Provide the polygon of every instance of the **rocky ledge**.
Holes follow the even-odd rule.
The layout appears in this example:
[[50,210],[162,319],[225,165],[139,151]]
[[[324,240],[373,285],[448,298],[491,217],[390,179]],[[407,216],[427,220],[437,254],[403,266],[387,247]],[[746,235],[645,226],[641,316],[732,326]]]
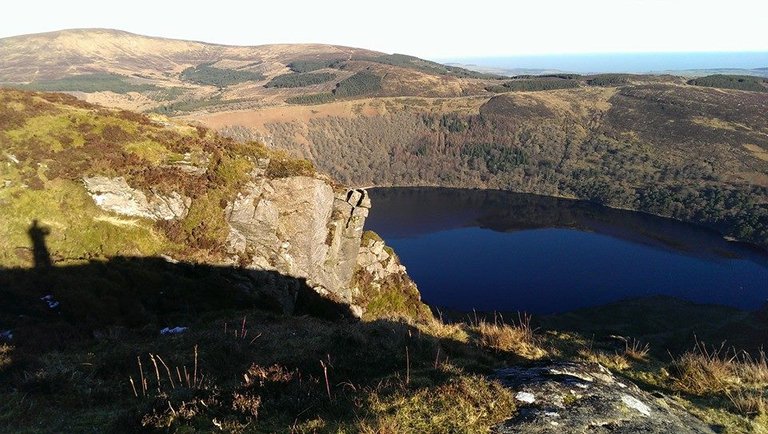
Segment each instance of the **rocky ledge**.
[[[363,227],[371,205],[368,193],[362,189],[341,189],[323,176],[292,176],[271,178],[266,174],[270,159],[262,158],[255,162],[248,182],[226,203],[225,216],[229,228],[226,245],[228,257],[226,265],[239,265],[248,269],[275,271],[283,275],[302,279],[320,295],[349,306],[353,315],[362,316],[369,300],[359,294],[370,294],[372,290],[380,292],[383,281],[388,283],[388,290],[397,290],[407,283],[409,293],[419,293],[394,254],[378,236],[373,244],[363,239]],[[162,195],[154,191],[146,192],[133,188],[121,177],[94,176],[82,179],[84,186],[96,204],[104,210],[127,216],[144,218],[155,221],[184,219],[193,201],[177,193]],[[277,303],[284,312],[292,314],[296,301],[295,291],[274,290],[281,285],[268,285],[259,291]]]
[[525,433],[535,434],[556,433],[597,433],[631,434],[638,433],[661,434],[673,433],[682,434],[715,433],[711,428],[669,397],[662,394],[645,392],[629,381],[617,378],[601,365],[592,363],[560,362],[548,365],[526,368],[508,368],[499,370],[496,374],[502,383],[516,391],[515,397],[519,408],[517,416],[497,426],[493,432],[500,434]]

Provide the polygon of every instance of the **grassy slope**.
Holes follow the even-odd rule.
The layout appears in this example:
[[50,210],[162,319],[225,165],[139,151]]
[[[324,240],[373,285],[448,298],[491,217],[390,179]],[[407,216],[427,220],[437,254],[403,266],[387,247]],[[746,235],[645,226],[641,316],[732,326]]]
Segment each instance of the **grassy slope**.
[[[35,354],[26,348],[0,347],[6,360],[0,367],[3,384],[0,423],[23,432],[88,432],[95,428],[113,430],[164,429],[207,432],[219,423],[236,432],[247,428],[248,432],[410,432],[483,431],[487,426],[511,415],[514,409],[510,392],[481,375],[498,363],[497,355],[471,345],[467,334],[459,328],[450,328],[449,336],[396,322],[345,324],[306,318],[283,318],[257,311],[219,313],[200,319],[184,335],[157,337],[157,330],[134,331],[113,329],[94,341],[58,351]],[[172,371],[173,387],[162,364],[159,386],[149,354],[159,355]],[[141,359],[148,386],[145,398],[142,390],[137,355]],[[176,366],[190,374],[191,383],[177,381]],[[139,399],[133,395],[130,378],[138,385]],[[323,364],[330,380],[326,389]]]
[[[284,155],[253,142],[238,144],[200,128],[178,125],[136,114],[93,106],[61,94],[40,94],[11,90],[0,90],[0,159],[0,177],[3,183],[0,192],[0,217],[5,223],[0,230],[0,265],[13,266],[28,264],[26,229],[34,218],[53,229],[48,241],[52,256],[61,262],[117,255],[155,255],[161,252],[188,259],[218,258],[227,235],[222,202],[234,196],[241,184],[247,180],[255,158],[272,157],[267,175],[275,177],[314,173],[306,162],[287,159]],[[138,218],[119,217],[99,209],[87,195],[80,180],[88,175],[123,176],[132,187],[168,193],[175,191],[193,199],[189,214],[184,220],[170,224],[158,224]],[[182,170],[181,163],[207,168],[207,176],[194,175]]]

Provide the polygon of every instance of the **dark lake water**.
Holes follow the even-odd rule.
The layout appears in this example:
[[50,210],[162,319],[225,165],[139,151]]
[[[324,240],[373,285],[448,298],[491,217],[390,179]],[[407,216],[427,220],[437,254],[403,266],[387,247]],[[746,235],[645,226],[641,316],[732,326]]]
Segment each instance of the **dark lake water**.
[[428,304],[457,310],[506,311],[520,310],[540,314],[561,312],[633,298],[661,295],[676,297],[699,303],[724,305],[750,310],[760,308],[768,299],[768,253],[753,246],[727,241],[713,231],[676,221],[634,212],[610,209],[585,202],[496,191],[434,188],[377,188],[369,190],[374,205],[365,227],[379,233],[398,254]]

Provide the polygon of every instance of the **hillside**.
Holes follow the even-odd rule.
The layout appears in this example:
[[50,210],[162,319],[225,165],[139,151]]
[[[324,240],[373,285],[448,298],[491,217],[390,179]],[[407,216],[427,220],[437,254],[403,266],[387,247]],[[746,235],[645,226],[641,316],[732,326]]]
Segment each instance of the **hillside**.
[[350,185],[429,185],[494,188],[591,200],[615,207],[637,210],[707,225],[730,236],[768,246],[768,128],[764,114],[768,111],[768,94],[758,78],[720,75],[691,80],[667,75],[604,74],[591,76],[572,74],[506,77],[490,76],[398,54],[391,55],[353,48],[318,45],[283,45],[236,47],[147,37],[109,30],[71,30],[0,39],[0,58],[4,59],[0,80],[6,86],[67,92],[84,100],[116,107],[165,114],[204,124],[237,139],[256,139],[310,160],[323,171]]
[[233,137],[261,137],[314,161],[320,169],[351,185],[423,185],[491,188],[584,199],[614,207],[632,209],[707,225],[725,234],[768,246],[768,123],[764,115],[768,110],[768,94],[757,92],[746,92],[667,83],[640,82],[633,78],[623,84],[538,91],[510,91],[491,97],[483,96],[434,100],[425,98],[380,98],[302,108],[271,108],[190,116]]
[[[257,142],[228,139],[209,130],[155,115],[150,116],[92,105],[65,94],[0,91],[0,301],[0,428],[13,432],[380,432],[515,432],[537,429],[551,433],[551,405],[564,405],[557,417],[575,431],[594,426],[592,415],[633,432],[747,432],[765,428],[764,395],[768,374],[764,355],[725,351],[711,354],[705,344],[688,349],[695,335],[713,339],[764,332],[765,312],[748,313],[688,304],[680,308],[691,328],[665,333],[668,301],[641,307],[652,328],[629,329],[613,316],[617,308],[544,319],[552,327],[539,331],[526,315],[511,323],[495,315],[449,324],[431,316],[394,252],[374,233],[363,231],[370,201],[365,190],[347,188],[316,172],[312,165]],[[578,329],[598,315],[620,322],[580,336]],[[584,392],[572,393],[574,380]],[[547,398],[531,403],[529,394]],[[662,349],[670,340],[684,343]],[[632,338],[608,335],[616,330]]]
[[[129,109],[173,114],[219,107],[255,107],[278,104],[297,97],[311,100],[313,95],[344,99],[367,95],[429,94],[435,96],[456,96],[482,90],[483,74],[445,66],[405,55],[393,55],[361,49],[317,44],[269,45],[249,47],[229,46],[142,36],[114,30],[87,29],[64,31],[0,39],[0,57],[5,61],[0,73],[0,83],[39,90],[75,92],[88,101]],[[289,78],[294,81],[290,87],[273,87],[274,81]]]

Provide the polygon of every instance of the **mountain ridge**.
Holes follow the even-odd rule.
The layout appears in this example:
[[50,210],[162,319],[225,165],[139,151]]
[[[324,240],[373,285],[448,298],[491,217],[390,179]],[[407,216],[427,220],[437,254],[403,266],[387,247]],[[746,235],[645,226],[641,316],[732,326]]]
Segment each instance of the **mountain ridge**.
[[98,34],[110,34],[116,36],[124,36],[137,38],[161,40],[173,42],[182,42],[221,47],[232,48],[253,48],[275,46],[307,46],[332,47],[361,50],[368,51],[374,53],[386,54],[386,53],[373,50],[361,49],[355,47],[335,44],[315,43],[274,43],[250,45],[230,44],[211,42],[202,40],[170,37],[155,35],[147,35],[114,28],[84,27],[82,28],[69,28],[49,31],[2,37],[0,41],[49,36],[53,37],[60,36],[66,36],[70,34],[84,34],[92,37]]
[[[144,36],[118,30],[78,29],[19,36],[0,39],[0,55],[4,60],[4,66],[0,71],[0,83],[26,83],[66,78],[77,74],[96,73],[118,74],[134,80],[143,80],[163,88],[178,87],[183,90],[195,90],[209,97],[216,94],[214,90],[187,80],[177,79],[173,74],[180,74],[184,69],[206,65],[227,70],[234,69],[262,74],[266,80],[293,71],[287,66],[294,62],[303,62],[308,64],[325,63],[312,68],[324,69],[330,66],[340,80],[363,70],[378,71],[378,76],[385,76],[387,71],[408,69],[412,76],[404,82],[418,81],[437,72],[447,75],[479,75],[466,70],[452,69],[435,63],[415,58],[404,58],[366,49],[323,44],[275,44],[252,46],[238,46],[214,44],[203,42]],[[241,86],[223,99],[235,99],[244,95],[271,95],[261,87],[266,81],[254,80],[258,83],[238,82]],[[391,87],[390,94],[399,85],[399,81],[389,85],[384,82],[384,91]],[[353,73],[344,72],[345,67]]]

